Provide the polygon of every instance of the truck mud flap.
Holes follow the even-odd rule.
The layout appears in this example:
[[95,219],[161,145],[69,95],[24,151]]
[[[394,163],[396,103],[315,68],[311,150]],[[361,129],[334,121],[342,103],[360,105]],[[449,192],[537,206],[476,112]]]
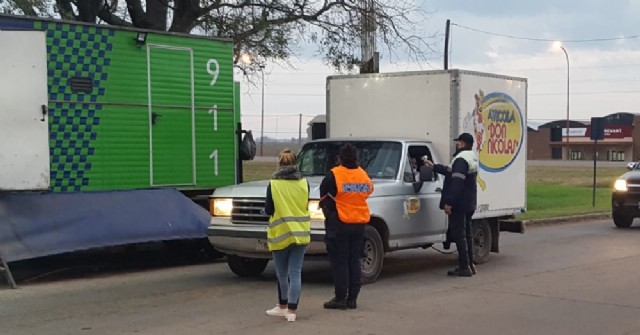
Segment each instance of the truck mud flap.
[[524,221],[518,220],[509,219],[507,220],[499,220],[499,229],[502,233],[502,231],[524,234],[526,230],[526,226]]

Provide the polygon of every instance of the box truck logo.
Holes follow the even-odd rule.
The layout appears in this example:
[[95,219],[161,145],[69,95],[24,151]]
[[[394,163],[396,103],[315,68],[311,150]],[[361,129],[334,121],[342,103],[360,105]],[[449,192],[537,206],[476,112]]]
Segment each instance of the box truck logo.
[[485,96],[481,89],[478,94],[474,94],[475,108],[468,118],[473,122],[466,122],[465,129],[475,135],[475,145],[474,150],[478,153],[481,169],[490,172],[499,172],[509,167],[518,155],[523,142],[524,130],[522,113],[518,105],[512,97],[504,93],[494,92]]

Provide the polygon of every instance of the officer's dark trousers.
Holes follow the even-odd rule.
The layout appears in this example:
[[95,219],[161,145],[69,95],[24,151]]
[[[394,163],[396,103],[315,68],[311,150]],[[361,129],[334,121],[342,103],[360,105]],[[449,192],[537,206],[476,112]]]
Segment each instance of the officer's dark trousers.
[[473,210],[472,212],[468,212],[466,215],[465,228],[465,233],[469,263],[470,264],[474,264],[474,247],[473,242],[474,244],[472,233],[472,217],[474,213]]
[[458,252],[458,265],[460,269],[466,269],[469,267],[470,261],[469,253],[473,251],[472,241],[471,232],[471,222],[467,222],[467,214],[465,213],[452,212],[449,216],[449,231],[452,242],[456,243],[456,245]]
[[360,260],[362,253],[362,247],[364,236],[365,224],[347,224],[339,223],[335,234],[328,234],[325,241],[329,257],[333,272],[335,291],[335,300],[351,299],[353,300],[357,299],[361,286],[361,265]]

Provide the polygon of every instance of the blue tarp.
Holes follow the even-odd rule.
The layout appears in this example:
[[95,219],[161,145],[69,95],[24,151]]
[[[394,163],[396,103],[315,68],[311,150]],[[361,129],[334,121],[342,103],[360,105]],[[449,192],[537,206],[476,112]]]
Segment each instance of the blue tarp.
[[210,221],[210,214],[178,191],[170,189],[95,192],[25,194],[17,193],[0,193],[0,254],[4,260],[8,262],[93,248],[162,240],[206,237],[206,229]]

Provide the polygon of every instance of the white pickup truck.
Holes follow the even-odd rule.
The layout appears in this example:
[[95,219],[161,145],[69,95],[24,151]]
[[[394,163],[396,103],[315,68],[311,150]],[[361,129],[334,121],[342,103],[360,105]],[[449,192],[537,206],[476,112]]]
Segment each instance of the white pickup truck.
[[[374,282],[381,273],[385,252],[411,248],[425,248],[445,241],[448,223],[443,211],[438,208],[444,178],[424,169],[418,177],[413,172],[410,161],[426,156],[438,163],[447,164],[454,149],[452,139],[462,132],[474,133],[477,145],[473,147],[480,160],[478,204],[472,225],[476,263],[487,262],[490,252],[498,252],[500,231],[525,232],[521,222],[511,220],[514,215],[525,210],[526,194],[525,172],[526,150],[526,93],[527,83],[525,79],[459,70],[437,71],[329,77],[327,81],[327,126],[329,138],[306,143],[298,155],[298,167],[311,185],[309,208],[311,212],[312,241],[307,254],[325,254],[323,216],[318,207],[320,181],[335,164],[339,147],[348,141],[358,148],[360,163],[374,183],[374,191],[368,200],[372,218],[366,229],[362,264],[363,282]],[[227,254],[228,264],[233,272],[241,276],[257,275],[263,272],[271,256],[266,245],[267,216],[262,214],[268,181],[264,180],[216,189],[211,197],[212,220],[207,234],[215,248]]]

